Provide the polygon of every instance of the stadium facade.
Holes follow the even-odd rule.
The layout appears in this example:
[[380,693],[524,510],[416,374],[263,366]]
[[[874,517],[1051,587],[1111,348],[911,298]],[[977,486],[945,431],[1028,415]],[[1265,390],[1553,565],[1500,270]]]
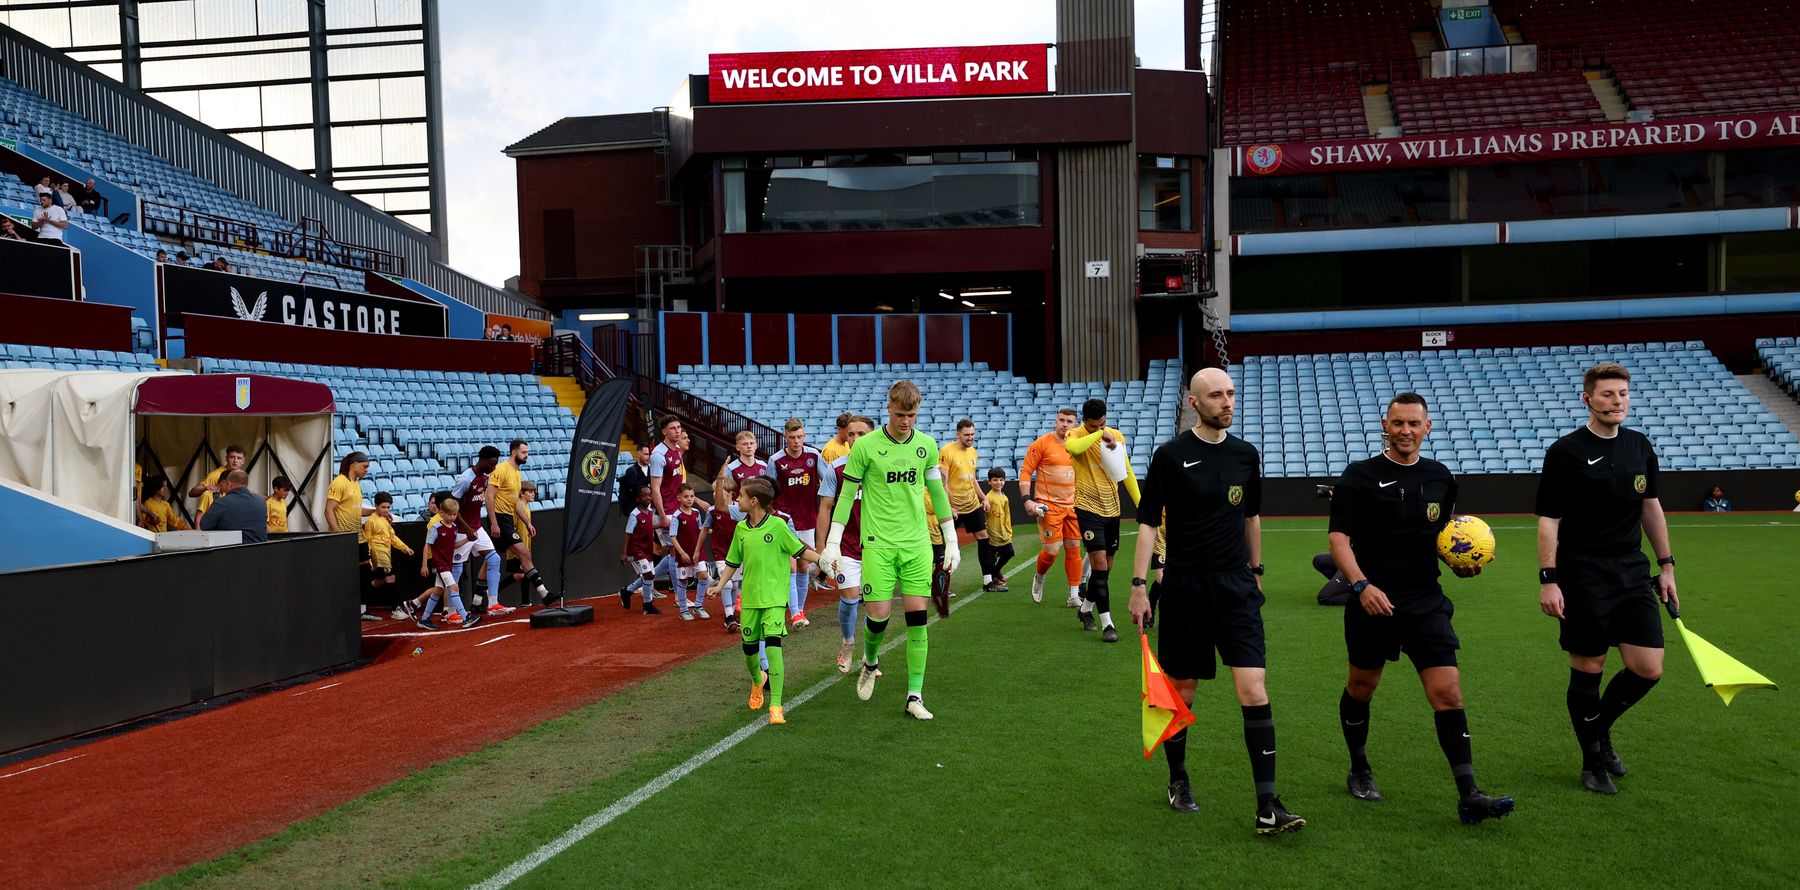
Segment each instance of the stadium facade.
[[521,243],[520,289],[555,311],[668,309],[763,313],[989,313],[1011,317],[1015,368],[1039,380],[1140,379],[1149,360],[1180,355],[1183,324],[1193,331],[1206,275],[1207,80],[1193,52],[1184,71],[1137,68],[1130,2],[1059,3],[1052,71],[1050,45],[712,55],[708,74],[685,78],[669,106],[642,113],[566,118],[506,148],[517,163]]

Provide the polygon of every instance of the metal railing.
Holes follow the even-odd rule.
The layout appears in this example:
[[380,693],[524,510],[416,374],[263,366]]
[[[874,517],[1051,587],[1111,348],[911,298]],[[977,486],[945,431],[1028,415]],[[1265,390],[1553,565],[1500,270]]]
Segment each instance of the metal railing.
[[337,241],[320,220],[308,218],[285,230],[271,229],[252,222],[163,203],[146,200],[142,202],[144,229],[154,234],[172,235],[184,241],[205,243],[256,251],[265,251],[279,257],[313,260],[340,267],[394,275],[406,275],[406,262],[403,256],[381,248]]
[[616,367],[600,359],[578,335],[564,334],[539,343],[536,350],[538,373],[546,376],[572,376],[589,392],[602,381],[620,376],[632,382],[632,400],[625,431],[637,443],[653,442],[657,417],[672,416],[682,421],[691,443],[684,461],[707,480],[713,479],[734,454],[736,433],[747,428],[756,436],[759,451],[767,457],[783,448],[782,433],[739,413],[625,367]]

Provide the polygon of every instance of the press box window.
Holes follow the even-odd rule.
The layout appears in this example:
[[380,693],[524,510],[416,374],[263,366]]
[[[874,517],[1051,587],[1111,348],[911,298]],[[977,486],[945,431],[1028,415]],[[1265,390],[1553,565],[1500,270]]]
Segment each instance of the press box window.
[[1192,231],[1192,179],[1188,159],[1182,157],[1160,156],[1140,156],[1139,209],[1139,230],[1179,231]]

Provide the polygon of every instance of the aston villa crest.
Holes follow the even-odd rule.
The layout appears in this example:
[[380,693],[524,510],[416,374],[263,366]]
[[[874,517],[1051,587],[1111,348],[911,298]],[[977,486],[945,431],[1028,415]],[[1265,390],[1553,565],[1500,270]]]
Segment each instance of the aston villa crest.
[[251,402],[251,377],[236,377],[234,391],[235,399],[235,406],[240,410],[247,410]]

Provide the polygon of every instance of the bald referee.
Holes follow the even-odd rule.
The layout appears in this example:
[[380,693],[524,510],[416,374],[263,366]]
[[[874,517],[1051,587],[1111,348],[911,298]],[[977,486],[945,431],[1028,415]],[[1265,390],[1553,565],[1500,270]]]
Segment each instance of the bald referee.
[[[1191,379],[1189,401],[1200,418],[1196,426],[1159,447],[1153,454],[1148,479],[1142,484],[1129,611],[1141,632],[1151,609],[1145,581],[1156,545],[1157,528],[1167,522],[1165,571],[1159,586],[1158,655],[1165,672],[1188,704],[1192,704],[1197,681],[1216,677],[1214,649],[1231,672],[1244,721],[1244,737],[1252,767],[1258,810],[1253,827],[1258,834],[1269,835],[1301,828],[1306,820],[1286,810],[1275,790],[1275,729],[1265,686],[1265,643],[1261,616],[1260,455],[1254,447],[1229,433],[1236,394],[1233,379],[1222,370],[1208,367]],[[1170,773],[1169,806],[1179,812],[1197,812],[1185,767],[1185,729],[1163,743]]]
[[[1386,663],[1406,653],[1417,672],[1432,710],[1439,744],[1448,760],[1459,793],[1458,816],[1467,825],[1507,815],[1515,808],[1513,798],[1488,795],[1476,786],[1469,729],[1464,709],[1456,654],[1460,644],[1450,620],[1455,609],[1439,585],[1437,536],[1454,512],[1458,492],[1456,479],[1443,464],[1422,456],[1421,448],[1432,427],[1425,398],[1407,391],[1391,399],[1382,426],[1387,445],[1380,454],[1349,464],[1333,491],[1328,539],[1331,555],[1354,595],[1345,608],[1344,629],[1349,665],[1346,687],[1339,702],[1340,720],[1351,760],[1347,786],[1353,798],[1381,802],[1365,749],[1369,735],[1370,705]],[[1473,577],[1480,568],[1455,569],[1457,576]]]
[[[1627,774],[1622,760],[1613,748],[1610,731],[1620,717],[1650,691],[1662,674],[1664,641],[1657,599],[1679,605],[1666,519],[1658,497],[1658,463],[1651,443],[1645,435],[1623,427],[1630,405],[1629,371],[1619,364],[1603,363],[1590,368],[1583,376],[1583,401],[1590,414],[1586,424],[1552,444],[1545,457],[1537,495],[1541,611],[1560,620],[1560,645],[1570,656],[1571,670],[1566,702],[1582,758],[1580,781],[1585,789],[1608,796],[1619,791],[1612,779]],[[1624,666],[1600,694],[1608,649],[1617,647]],[[1652,592],[1649,563],[1642,551],[1642,537],[1647,533],[1661,569]]]

